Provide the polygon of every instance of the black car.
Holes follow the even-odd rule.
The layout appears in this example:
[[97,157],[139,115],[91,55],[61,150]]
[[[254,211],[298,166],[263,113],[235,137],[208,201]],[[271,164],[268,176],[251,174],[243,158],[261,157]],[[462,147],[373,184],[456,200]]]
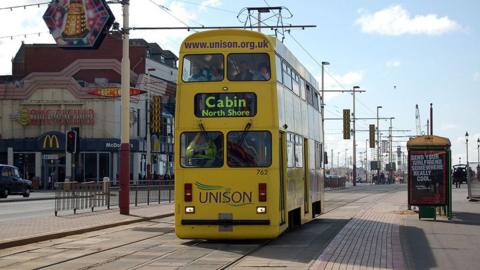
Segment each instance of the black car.
[[32,182],[21,178],[19,172],[18,168],[14,166],[0,164],[0,198],[6,198],[10,195],[23,195],[23,197],[30,197],[30,192],[32,188]]
[[452,172],[454,184],[456,182],[463,183],[467,183],[467,165],[465,164],[458,164],[453,166],[453,170]]

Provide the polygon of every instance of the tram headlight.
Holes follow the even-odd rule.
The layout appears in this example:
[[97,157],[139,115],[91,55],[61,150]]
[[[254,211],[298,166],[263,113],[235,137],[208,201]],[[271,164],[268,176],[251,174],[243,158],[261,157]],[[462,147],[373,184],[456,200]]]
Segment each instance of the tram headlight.
[[258,206],[256,209],[257,214],[265,214],[267,210],[265,206]]
[[187,214],[191,214],[195,213],[195,207],[193,206],[186,206],[185,209],[185,213]]

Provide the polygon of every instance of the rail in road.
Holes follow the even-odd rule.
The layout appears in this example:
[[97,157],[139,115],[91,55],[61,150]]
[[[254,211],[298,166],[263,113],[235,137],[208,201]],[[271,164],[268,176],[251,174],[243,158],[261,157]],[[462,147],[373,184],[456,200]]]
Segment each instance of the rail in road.
[[174,269],[184,267],[194,269],[231,269],[249,267],[275,266],[294,269],[308,268],[338,232],[356,213],[359,207],[374,203],[380,198],[399,190],[399,186],[373,186],[369,188],[349,189],[332,193],[330,199],[336,204],[327,208],[328,213],[320,217],[296,230],[287,233],[274,240],[268,241],[218,241],[184,240],[179,239],[174,235],[173,217],[160,219],[107,229],[19,247],[0,250],[0,268],[5,269],[123,269]]

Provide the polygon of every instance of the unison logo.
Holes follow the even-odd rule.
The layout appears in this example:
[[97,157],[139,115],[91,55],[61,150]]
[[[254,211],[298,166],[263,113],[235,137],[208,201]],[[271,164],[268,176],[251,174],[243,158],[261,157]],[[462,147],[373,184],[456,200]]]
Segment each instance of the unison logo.
[[208,185],[198,182],[194,183],[199,190],[199,199],[200,203],[207,204],[205,203],[213,204],[227,204],[231,206],[240,206],[247,205],[252,203],[253,193],[246,191],[232,191],[231,188],[227,188],[222,186],[218,186]]

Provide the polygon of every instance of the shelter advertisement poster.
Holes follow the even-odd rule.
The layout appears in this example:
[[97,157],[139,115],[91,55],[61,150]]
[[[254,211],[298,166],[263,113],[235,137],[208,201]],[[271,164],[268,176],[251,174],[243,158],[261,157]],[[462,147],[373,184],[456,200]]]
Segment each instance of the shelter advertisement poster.
[[411,150],[409,154],[408,166],[409,170],[409,204],[414,205],[445,205],[447,202],[446,195],[447,175],[447,152],[443,150]]

